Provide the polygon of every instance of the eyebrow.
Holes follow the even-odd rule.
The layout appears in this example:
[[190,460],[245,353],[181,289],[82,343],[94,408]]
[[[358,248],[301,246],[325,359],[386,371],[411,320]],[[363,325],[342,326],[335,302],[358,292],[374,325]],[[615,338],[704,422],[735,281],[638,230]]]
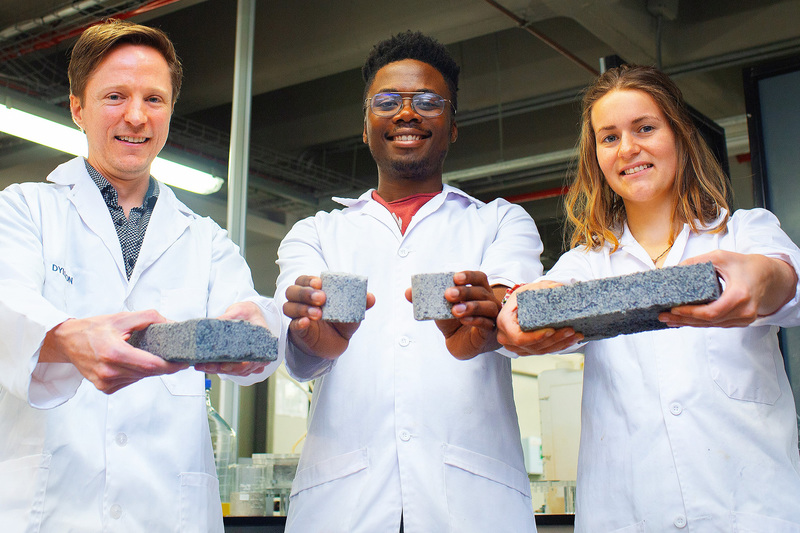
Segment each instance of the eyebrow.
[[[650,120],[661,121],[657,116],[653,115],[643,115],[630,122],[633,124],[638,124],[644,121]],[[601,132],[606,131],[617,129],[617,126],[612,124],[612,125],[605,126],[596,130],[595,135]]]

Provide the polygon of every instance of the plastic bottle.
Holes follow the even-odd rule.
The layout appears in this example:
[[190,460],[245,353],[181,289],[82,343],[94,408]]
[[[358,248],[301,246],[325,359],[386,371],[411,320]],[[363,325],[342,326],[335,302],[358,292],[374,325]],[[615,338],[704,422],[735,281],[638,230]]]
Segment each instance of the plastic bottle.
[[228,467],[237,463],[238,454],[237,439],[234,431],[212,406],[210,397],[211,379],[206,379],[205,383],[207,411],[212,444],[219,483],[221,502],[230,502],[230,493],[232,489],[234,471]]

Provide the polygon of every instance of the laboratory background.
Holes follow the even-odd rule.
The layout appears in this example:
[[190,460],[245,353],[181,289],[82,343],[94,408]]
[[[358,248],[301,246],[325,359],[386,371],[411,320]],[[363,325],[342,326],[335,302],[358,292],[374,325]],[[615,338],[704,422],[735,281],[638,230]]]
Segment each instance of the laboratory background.
[[[70,127],[66,70],[69,50],[82,29],[103,18],[115,17],[157,27],[169,34],[185,67],[185,80],[162,157],[195,171],[189,181],[201,190],[172,189],[191,209],[215,219],[241,245],[260,293],[272,296],[278,271],[275,261],[278,244],[295,222],[318,211],[335,208],[331,196],[352,197],[377,184],[375,165],[362,139],[363,89],[360,67],[373,44],[403,30],[419,30],[445,43],[461,67],[458,115],[459,136],[446,159],[443,180],[486,202],[500,196],[525,208],[535,219],[545,245],[542,263],[549,269],[564,250],[562,198],[576,152],[582,89],[603,69],[627,62],[659,66],[674,78],[732,183],[735,208],[766,207],[774,211],[793,240],[800,243],[800,192],[797,177],[800,159],[800,0],[605,0],[405,0],[319,0],[297,1],[213,0],[4,0],[0,5],[0,189],[14,182],[39,180],[73,155],[10,133],[5,111],[14,109]],[[292,476],[303,445],[313,383],[296,383],[282,368],[262,384],[240,388],[213,378],[208,382],[212,431],[217,443],[227,531],[282,531]],[[581,354],[519,358],[512,363],[515,397],[539,531],[572,532],[583,362]],[[780,338],[796,399],[800,397],[800,332],[785,330]]]

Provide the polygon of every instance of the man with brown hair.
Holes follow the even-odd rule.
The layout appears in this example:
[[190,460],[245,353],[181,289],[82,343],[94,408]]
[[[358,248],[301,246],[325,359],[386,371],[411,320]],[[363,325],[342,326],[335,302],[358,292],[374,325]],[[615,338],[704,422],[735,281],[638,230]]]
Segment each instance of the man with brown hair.
[[281,317],[273,302],[255,293],[249,269],[234,243],[215,222],[192,213],[167,187],[150,177],[150,166],[166,142],[171,114],[180,88],[182,70],[170,40],[161,31],[126,22],[109,21],[87,29],[75,44],[69,69],[72,118],[88,136],[88,157],[70,160],[48,175],[48,183],[14,184],[0,194],[0,522],[4,533],[23,531],[223,531],[221,509],[204,399],[204,371],[240,376],[237,381],[248,383],[262,380],[280,363],[239,363],[188,365],[170,363],[126,343],[132,331],[160,322],[205,317],[241,319],[279,330]]

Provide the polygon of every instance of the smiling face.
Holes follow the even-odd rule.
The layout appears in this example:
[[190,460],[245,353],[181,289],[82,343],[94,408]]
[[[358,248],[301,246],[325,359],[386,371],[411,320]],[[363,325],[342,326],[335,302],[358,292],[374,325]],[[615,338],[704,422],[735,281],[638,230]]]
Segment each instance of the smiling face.
[[88,162],[117,188],[121,185],[146,182],[150,174],[150,165],[166,143],[173,106],[172,85],[169,68],[163,56],[153,48],[139,45],[123,44],[111,51],[89,77],[83,97],[69,96],[73,121],[86,132],[89,147]]
[[649,95],[639,90],[619,89],[610,92],[595,102],[591,112],[591,123],[595,135],[597,160],[608,184],[623,200],[628,211],[637,207],[664,207],[673,203],[673,184],[675,180],[678,161],[676,138],[664,114]]
[[[394,117],[379,117],[367,108],[364,125],[363,140],[367,144],[378,167],[380,182],[403,180],[415,182],[437,183],[440,190],[443,164],[450,144],[458,135],[452,108],[449,104],[441,115],[434,117],[422,117],[412,109],[410,99],[405,99],[403,108]],[[451,94],[441,73],[431,65],[417,60],[406,59],[387,64],[376,73],[367,93],[367,97],[371,97],[377,93],[396,92],[432,92],[451,100]]]

